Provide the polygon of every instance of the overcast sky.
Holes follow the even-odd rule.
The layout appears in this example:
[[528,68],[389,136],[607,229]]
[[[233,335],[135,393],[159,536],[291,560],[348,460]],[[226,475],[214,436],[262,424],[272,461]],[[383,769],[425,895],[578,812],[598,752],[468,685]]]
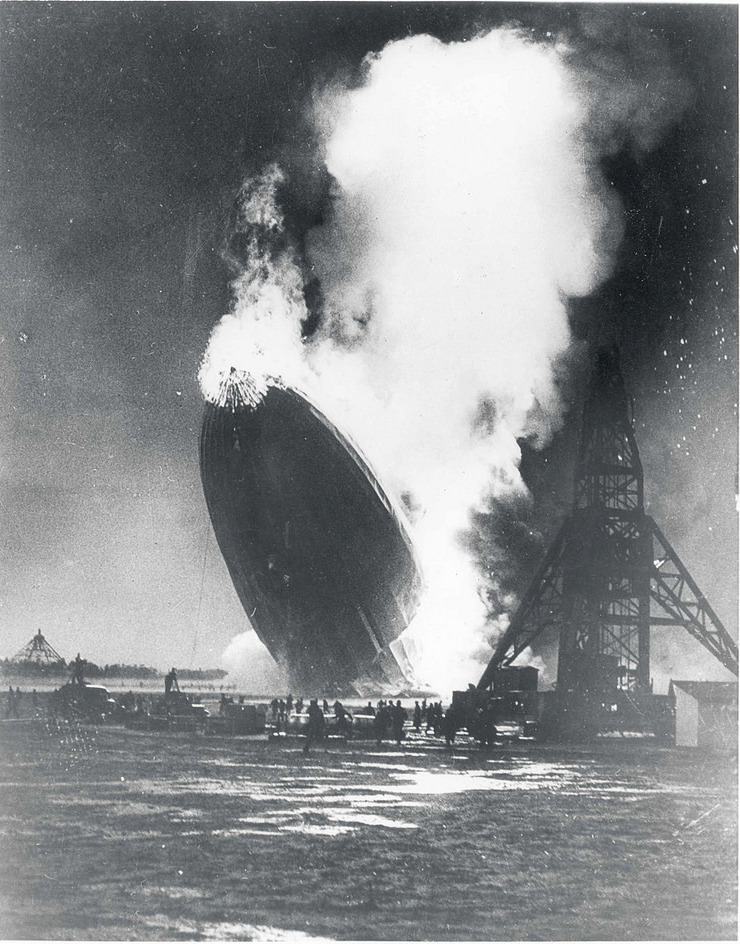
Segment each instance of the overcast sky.
[[[289,170],[302,164],[305,101],[329,79],[354,74],[364,56],[393,40],[425,31],[447,42],[515,20],[539,42],[561,29],[579,29],[580,7],[560,4],[16,4],[0,4],[1,232],[0,322],[2,567],[0,656],[12,656],[39,628],[64,657],[80,652],[91,661],[203,667],[218,665],[229,642],[246,621],[212,534],[199,480],[198,441],[203,402],[195,376],[211,330],[229,306],[229,271],[221,256],[233,201],[241,182],[275,159]],[[684,110],[646,154],[621,147],[603,166],[622,202],[625,230],[613,276],[591,297],[571,304],[573,336],[590,342],[616,337],[621,347],[625,380],[635,398],[636,432],[645,470],[648,507],[732,634],[737,637],[737,93],[737,15],[735,6],[645,5],[609,11],[590,5],[589,16],[614,25],[611,41],[595,28],[599,44],[620,43],[619,16],[663,43],[686,89]],[[535,503],[566,505],[584,371],[574,373],[572,414],[543,462],[533,459]],[[291,225],[308,228],[320,213],[320,197],[308,191],[295,198]]]

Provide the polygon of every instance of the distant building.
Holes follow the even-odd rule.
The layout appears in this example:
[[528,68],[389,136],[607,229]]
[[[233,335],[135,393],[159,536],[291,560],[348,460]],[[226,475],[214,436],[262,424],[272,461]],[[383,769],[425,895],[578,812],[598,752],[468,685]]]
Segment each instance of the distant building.
[[681,747],[697,747],[712,750],[728,751],[738,749],[738,682],[684,681],[672,680],[669,689],[669,697],[675,713],[675,745]]
[[65,661],[62,657],[48,642],[40,629],[27,644],[12,657],[10,663],[33,663],[50,666],[59,664],[64,665]]

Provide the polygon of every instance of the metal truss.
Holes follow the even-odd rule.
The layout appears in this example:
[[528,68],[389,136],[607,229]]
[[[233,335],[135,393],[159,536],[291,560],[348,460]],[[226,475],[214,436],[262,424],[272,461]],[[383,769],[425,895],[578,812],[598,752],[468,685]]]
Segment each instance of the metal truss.
[[11,661],[15,663],[20,662],[35,662],[41,664],[51,664],[60,662],[64,662],[63,657],[47,642],[40,629],[35,636],[20,650],[14,655]]
[[[566,587],[575,574],[567,559],[574,519],[566,519],[534,578],[478,685],[481,689],[489,686],[496,668],[511,664],[546,631],[570,632],[569,654],[586,651],[590,644],[603,655],[617,655],[624,670],[620,687],[631,689],[640,667],[640,626],[645,619],[649,626],[672,626],[684,629],[734,674],[738,676],[738,647],[665,536],[652,518],[644,514],[641,528],[637,521],[630,521],[626,533],[637,538],[641,533],[652,556],[646,571],[638,565],[631,575],[613,576],[599,602],[595,617],[589,618],[588,609],[577,602],[589,597],[583,591],[592,575],[584,574],[579,578],[580,588],[574,595]],[[641,576],[644,584],[646,576],[650,607],[646,614],[644,595],[637,592]],[[626,541],[621,563],[627,562],[633,550],[633,541]]]
[[530,584],[508,628],[499,641],[492,659],[478,684],[478,688],[486,688],[491,684],[494,672],[500,667],[511,663],[545,630],[553,626],[560,626],[564,609],[563,590],[563,572],[560,562],[571,522],[566,519],[549,549],[539,569]]
[[675,625],[682,626],[714,655],[723,665],[737,676],[738,672],[738,647],[701,592],[675,551],[652,518],[646,517],[652,530],[656,548],[652,568],[651,593],[652,599],[666,616],[651,616],[651,624],[656,625]]
[[632,428],[631,405],[622,381],[616,350],[600,352],[584,412],[582,437],[576,468],[573,510],[561,527],[526,592],[477,687],[488,688],[497,669],[515,661],[543,632],[559,633],[558,688],[589,688],[600,683],[595,677],[612,667],[615,687],[625,692],[647,692],[650,687],[650,626],[682,626],[737,676],[739,649],[652,518],[644,514],[643,471]]

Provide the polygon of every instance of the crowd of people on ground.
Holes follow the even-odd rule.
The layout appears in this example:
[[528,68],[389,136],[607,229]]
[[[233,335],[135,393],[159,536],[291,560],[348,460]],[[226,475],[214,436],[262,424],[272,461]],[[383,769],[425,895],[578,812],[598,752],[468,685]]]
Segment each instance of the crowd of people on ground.
[[[415,700],[413,710],[407,710],[400,699],[379,699],[375,705],[370,701],[364,706],[351,711],[337,698],[331,705],[327,699],[311,698],[307,705],[303,698],[289,694],[285,697],[274,697],[269,704],[268,718],[275,732],[295,731],[305,735],[304,751],[308,752],[313,744],[324,741],[328,730],[340,735],[351,736],[354,724],[356,730],[360,728],[379,745],[385,740],[394,740],[399,746],[405,736],[407,726],[419,734],[423,731],[454,740],[454,732],[448,730],[450,712],[445,713],[441,701]],[[115,698],[118,713],[122,718],[151,714],[162,700],[160,696],[146,695],[128,690]],[[176,671],[173,667],[164,679],[165,701],[169,696],[186,699],[191,705],[200,701],[200,696],[182,695],[178,682]],[[245,707],[245,696],[238,696],[238,700],[222,691],[219,706],[219,716],[229,716]],[[20,687],[14,690],[10,685],[5,706],[5,718],[20,718],[19,704],[23,696]],[[71,683],[84,684],[83,673],[85,662],[78,655],[71,667]],[[37,706],[37,694],[35,689],[28,697]]]
[[133,714],[145,714],[150,708],[150,704],[148,699],[142,694],[138,693],[134,694],[134,692],[130,690],[119,696],[117,700],[118,704],[123,711]]
[[12,684],[8,690],[5,706],[5,718],[19,718],[30,713],[32,715],[36,713],[35,711],[39,704],[38,694],[35,688],[30,692],[23,692],[19,686],[14,690]]
[[[370,701],[363,707],[355,710],[354,715],[337,698],[331,706],[326,699],[311,698],[306,709],[302,697],[294,699],[292,693],[284,697],[274,697],[270,703],[269,717],[274,731],[286,733],[290,730],[297,730],[306,735],[304,751],[308,752],[312,744],[323,740],[326,736],[327,724],[330,720],[334,733],[351,735],[354,722],[364,722],[365,731],[370,728],[378,746],[385,740],[394,740],[399,745],[405,736],[405,728],[409,718],[409,712],[403,705],[400,699],[380,699],[375,705]],[[441,702],[428,702],[425,697],[421,702],[415,701],[410,723],[417,733],[433,731],[437,736],[443,732],[445,715]],[[227,696],[222,696],[222,712],[224,700]]]

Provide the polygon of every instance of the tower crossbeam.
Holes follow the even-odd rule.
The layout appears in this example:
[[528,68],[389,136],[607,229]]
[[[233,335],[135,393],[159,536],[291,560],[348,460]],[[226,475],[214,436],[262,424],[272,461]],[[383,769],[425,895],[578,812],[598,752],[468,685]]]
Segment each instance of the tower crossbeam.
[[591,692],[611,683],[623,692],[647,693],[650,689],[650,628],[657,625],[683,628],[733,673],[738,675],[738,647],[653,519],[645,513],[643,471],[632,427],[631,404],[623,385],[616,349],[600,351],[584,411],[571,514],[563,522],[479,682],[478,688],[491,686],[496,669],[512,663],[543,634],[558,633],[558,690]]
[[[647,518],[653,530],[653,534],[660,551],[653,565],[653,579],[651,587],[654,601],[674,620],[676,625],[684,626],[688,632],[710,651],[732,673],[738,676],[738,647],[702,593],[675,551],[652,518]],[[670,565],[673,572],[667,570]]]

